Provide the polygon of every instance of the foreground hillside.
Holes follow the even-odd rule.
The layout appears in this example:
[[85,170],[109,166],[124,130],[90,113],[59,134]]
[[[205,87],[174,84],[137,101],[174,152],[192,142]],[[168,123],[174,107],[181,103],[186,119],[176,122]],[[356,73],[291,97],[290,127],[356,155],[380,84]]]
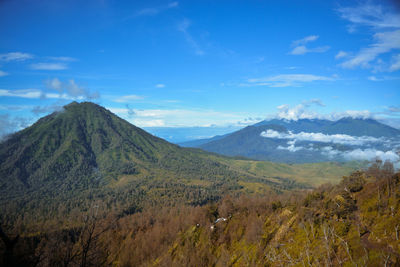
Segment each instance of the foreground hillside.
[[203,205],[211,201],[215,201],[228,193],[237,194],[283,192],[287,190],[310,188],[321,183],[321,177],[333,182],[335,178],[349,173],[359,166],[355,164],[346,165],[330,163],[302,166],[293,166],[233,159],[195,149],[183,148],[156,137],[118,117],[102,107],[93,103],[78,103],[74,102],[64,107],[63,111],[54,113],[41,119],[33,125],[15,134],[0,144],[0,219],[5,222],[22,224],[29,229],[35,229],[44,224],[59,226],[66,224],[66,218],[87,212],[94,203],[102,204],[107,211],[116,210],[120,215],[131,214],[153,206],[169,206],[181,203],[192,205]]
[[[16,241],[2,256],[9,264],[21,264],[25,266],[202,266],[394,266],[400,265],[400,173],[394,173],[392,164],[378,162],[364,172],[359,171],[347,176],[336,186],[323,186],[310,192],[300,191],[281,195],[226,197],[220,201],[200,207],[181,205],[162,209],[150,208],[132,215],[120,216],[108,212],[102,213],[102,207],[93,206],[83,218],[80,227],[69,227],[59,231],[49,228],[43,228],[41,232],[14,238],[20,230],[17,226],[8,226],[2,236],[2,240]],[[2,252],[6,246],[1,243]]]

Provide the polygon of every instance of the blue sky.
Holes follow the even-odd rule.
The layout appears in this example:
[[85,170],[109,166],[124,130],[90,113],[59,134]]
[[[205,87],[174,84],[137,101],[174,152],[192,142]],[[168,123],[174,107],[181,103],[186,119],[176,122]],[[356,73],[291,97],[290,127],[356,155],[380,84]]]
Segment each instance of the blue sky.
[[92,101],[100,104],[139,127],[209,127],[209,135],[255,123],[263,118],[278,117],[292,119],[316,117],[334,119],[347,115],[379,118],[394,126],[400,126],[400,6],[393,1],[140,1],[6,1],[0,1],[0,134],[5,134],[25,127],[45,115],[72,101]]

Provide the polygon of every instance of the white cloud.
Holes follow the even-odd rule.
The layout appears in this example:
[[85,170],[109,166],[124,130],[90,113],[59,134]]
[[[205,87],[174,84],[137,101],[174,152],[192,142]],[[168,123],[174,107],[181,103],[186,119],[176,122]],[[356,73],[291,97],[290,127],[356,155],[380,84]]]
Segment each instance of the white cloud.
[[0,89],[0,96],[5,97],[11,97],[28,98],[32,99],[35,98],[39,98],[44,94],[39,90],[32,89],[22,90],[10,90]]
[[277,148],[279,150],[287,150],[291,152],[296,152],[296,151],[304,149],[304,147],[300,146],[296,147],[295,144],[296,141],[297,140],[287,141],[288,147],[284,147],[279,145]]
[[382,81],[398,80],[400,79],[400,77],[386,76],[379,77],[379,78],[375,76],[370,76],[369,75],[368,80],[377,82]]
[[[349,110],[342,112],[334,112],[327,114],[323,114],[315,112],[309,109],[311,104],[315,104],[321,106],[318,102],[318,99],[314,99],[307,101],[303,101],[303,103],[298,105],[292,106],[285,104],[277,107],[278,111],[276,114],[270,116],[266,119],[272,119],[276,118],[277,119],[292,120],[296,121],[300,119],[322,119],[334,121],[338,120],[342,118],[347,117],[362,119],[371,118],[372,114],[367,110]],[[324,105],[321,101],[322,106]]]
[[358,67],[367,68],[372,68],[376,71],[394,71],[399,69],[396,58],[392,64],[388,67],[384,66],[386,65],[380,57],[380,56],[400,49],[400,14],[395,13],[390,10],[379,5],[374,5],[369,2],[355,7],[347,7],[338,9],[339,12],[342,18],[351,22],[350,28],[353,33],[357,27],[362,26],[368,27],[372,30],[374,42],[367,47],[361,48],[359,52],[352,57],[341,64],[342,68],[354,68]]
[[165,86],[165,84],[156,84],[155,87],[158,88],[164,88]]
[[9,52],[11,53],[0,54],[0,61],[4,61],[8,62],[13,61],[23,61],[28,59],[32,59],[34,57],[32,54],[19,52]]
[[398,54],[392,57],[392,62],[389,68],[390,71],[396,71],[400,69],[400,54]]
[[400,107],[390,106],[388,109],[390,112],[399,113],[400,113]]
[[57,57],[47,57],[52,60],[59,61],[70,62],[77,61],[77,59],[72,57],[61,56]]
[[63,85],[61,81],[57,78],[52,78],[54,79],[46,80],[45,82],[46,86],[50,89],[55,90],[61,92],[63,89]]
[[8,114],[0,114],[0,141],[4,140],[8,134],[12,134],[11,133],[22,129],[30,125],[32,122],[30,118],[26,118],[11,116]]
[[344,58],[348,56],[348,53],[344,51],[340,51],[336,54],[335,59],[337,59]]
[[64,93],[60,94],[51,93],[47,93],[37,89],[14,90],[10,90],[0,89],[0,97],[16,97],[20,98],[37,99],[44,98],[55,99],[78,100],[82,100],[86,99],[86,97],[82,95],[74,96]]
[[302,104],[298,104],[300,105],[297,105],[292,108],[288,105],[281,105],[276,108],[278,108],[278,112],[276,115],[277,118],[282,119],[290,120],[307,119],[318,117],[317,113],[306,110],[306,106]]
[[361,160],[372,161],[378,158],[384,161],[399,162],[400,158],[394,151],[383,151],[369,148],[365,149],[358,148],[353,150],[343,151],[336,150],[329,146],[321,148],[321,154],[330,157],[328,158],[341,157],[346,160]]
[[194,39],[190,33],[189,34],[188,30],[191,24],[191,21],[185,18],[182,22],[178,24],[178,31],[182,32],[184,35],[186,42],[190,44],[189,45],[193,47],[194,50],[196,55],[204,55],[205,53],[203,49],[200,46]]
[[280,75],[272,76],[268,77],[248,79],[248,84],[244,85],[251,86],[259,86],[278,87],[299,86],[303,83],[318,81],[333,81],[334,79],[330,77],[314,75],[310,74],[282,74]]
[[346,110],[348,111],[340,112],[333,112],[322,117],[326,118],[324,119],[332,120],[334,121],[342,118],[349,117],[356,119],[364,119],[371,118],[373,117],[371,112],[367,110]]
[[165,121],[161,120],[162,119],[146,120],[140,119],[136,119],[133,123],[141,127],[165,127]]
[[312,48],[308,48],[305,46],[296,46],[290,53],[290,54],[295,55],[302,55],[308,53],[323,53],[329,50],[331,48],[328,46],[323,46]]
[[301,149],[313,151],[318,151],[324,156],[326,156],[331,159],[336,158],[341,158],[348,161],[351,160],[373,161],[378,158],[384,161],[399,162],[400,158],[398,154],[393,151],[385,151],[374,149],[369,148],[365,149],[358,148],[353,150],[341,151],[337,150],[330,146],[326,146],[319,149],[314,148],[313,146],[307,147],[297,146],[299,147],[294,146],[296,140],[288,142],[289,147],[278,146],[277,149],[280,150],[287,150],[291,152],[295,152],[301,150]]
[[311,106],[309,105],[313,104],[317,105],[323,107],[327,106],[322,102],[322,100],[315,98],[314,99],[303,101],[302,104],[306,106]]
[[373,81],[382,81],[374,76],[370,76],[369,75],[368,80]]
[[385,9],[379,5],[374,5],[367,2],[366,4],[362,4],[358,6],[354,7],[347,7],[339,8],[338,10],[342,18],[351,22],[356,26],[362,25],[371,27],[375,29],[396,28],[400,28],[400,15]]
[[58,93],[51,93],[43,91],[38,89],[34,89],[14,90],[0,89],[0,96],[7,97],[14,97],[35,99],[44,98],[57,99],[76,100],[95,99],[99,97],[99,95],[97,92],[93,92],[77,84],[74,80],[70,80],[64,83],[56,78],[45,81],[46,86],[50,89],[58,91]]
[[51,104],[53,105],[45,106],[36,106],[32,108],[31,112],[37,115],[45,113],[52,113],[57,111],[58,112],[65,110],[63,109],[65,108],[61,105],[57,104]]
[[0,77],[7,76],[8,74],[8,73],[0,70]]
[[31,69],[36,70],[64,70],[68,68],[68,66],[64,63],[35,63],[30,65]]
[[96,99],[100,97],[98,92],[90,92],[90,90],[77,84],[74,80],[69,80],[67,84],[65,84],[65,89],[68,95],[72,97],[73,99],[77,99],[81,98],[86,99]]
[[142,16],[154,16],[160,13],[169,9],[178,7],[179,3],[175,1],[176,2],[172,2],[166,5],[156,7],[144,8],[136,12],[137,13],[133,16],[135,17]]
[[[249,119],[249,115],[230,113],[210,110],[172,109],[131,109],[134,113],[134,116],[129,116],[130,109],[126,108],[115,107],[107,107],[111,112],[115,113],[121,117],[140,127],[147,127],[151,124],[157,124],[161,127],[167,126],[170,127],[210,127],[211,125],[218,126],[241,126],[254,124],[256,122]],[[161,126],[161,120],[163,123]]]
[[320,37],[317,35],[309,35],[311,36],[307,36],[302,39],[294,41],[293,41],[292,45],[294,46],[303,45],[309,42],[311,42],[316,40]]
[[267,138],[286,139],[301,141],[309,141],[316,142],[331,143],[349,145],[363,145],[367,143],[382,142],[382,139],[368,136],[362,136],[360,137],[356,136],[352,136],[344,134],[334,134],[332,135],[320,133],[312,133],[314,132],[308,133],[309,132],[292,133],[290,130],[288,133],[282,132],[278,132],[274,130],[269,129],[266,131],[264,131],[259,135]]
[[369,64],[382,54],[384,54],[396,49],[400,49],[400,29],[395,31],[391,31],[375,33],[373,37],[374,37],[375,42],[368,47],[361,49],[359,53],[350,59],[342,63],[341,66],[345,68],[352,68],[359,67],[369,68],[372,66]]
[[331,48],[328,46],[324,46],[312,48],[307,48],[306,45],[307,43],[315,41],[320,37],[316,35],[311,35],[299,40],[294,41],[292,42],[292,46],[294,46],[293,50],[288,54],[297,55],[302,55],[308,53],[321,53],[325,52]]
[[382,161],[386,161],[388,160],[394,162],[396,162],[400,160],[399,155],[398,155],[393,151],[384,151],[373,149],[354,149],[356,150],[342,152],[341,154],[345,159],[350,160],[373,160],[377,158],[381,159]]
[[371,143],[381,143],[392,149],[396,147],[396,145],[393,140],[389,141],[382,138],[376,138],[368,136],[363,136],[359,137],[342,134],[335,134],[331,135],[320,133],[308,133],[302,132],[295,134],[289,131],[288,133],[274,131],[274,130],[269,129],[263,132],[259,135],[266,138],[285,139],[289,139],[287,147],[281,146],[276,147],[279,150],[287,150],[291,152],[295,152],[303,149],[311,151],[319,152],[323,155],[329,157],[330,159],[339,157],[345,160],[366,160],[370,161],[379,158],[384,161],[388,160],[394,162],[399,162],[400,156],[394,151],[389,150],[385,151],[369,148],[364,149],[360,148],[342,151],[335,149],[331,146],[325,146],[321,148],[316,148],[310,143],[308,147],[300,146],[295,146],[296,141],[306,141],[328,143],[359,146]]
[[326,146],[326,147],[321,148],[321,154],[330,157],[328,158],[332,158],[337,156],[342,153],[338,150],[332,149],[334,148],[330,146]]
[[141,100],[145,97],[142,96],[134,95],[124,95],[126,96],[122,96],[112,101],[119,103],[127,103],[133,101]]

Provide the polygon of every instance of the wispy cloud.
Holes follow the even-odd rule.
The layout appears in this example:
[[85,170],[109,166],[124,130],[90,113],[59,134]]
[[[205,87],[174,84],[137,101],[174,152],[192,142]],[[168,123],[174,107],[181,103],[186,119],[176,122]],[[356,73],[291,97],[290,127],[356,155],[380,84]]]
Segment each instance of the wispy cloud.
[[158,88],[164,88],[165,86],[165,84],[156,84],[155,87]]
[[19,52],[9,52],[11,53],[0,54],[0,61],[10,62],[11,61],[23,61],[34,58],[34,57],[32,54]]
[[34,70],[63,70],[68,69],[68,66],[64,63],[35,63],[30,65],[30,68]]
[[7,76],[8,74],[8,73],[1,70],[0,71],[0,77]]
[[47,80],[44,82],[47,88],[58,91],[58,92],[62,92],[64,86],[63,85],[61,81],[57,78],[52,78],[54,79]]
[[125,95],[113,100],[114,102],[121,103],[128,103],[130,102],[144,99],[144,97],[143,96],[135,95]]
[[[132,123],[140,127],[151,127],[155,126],[162,127],[166,126],[171,127],[203,127],[240,125],[240,126],[253,124],[255,122],[248,120],[248,116],[240,114],[210,110],[184,109],[137,109],[108,107],[109,110],[126,119]],[[128,114],[133,111],[134,115],[133,117]],[[243,123],[247,122],[247,124]]]
[[55,103],[55,104],[44,106],[36,106],[30,111],[36,115],[38,115],[46,113],[51,113],[56,111],[60,111],[64,110],[63,106],[64,105]]
[[383,81],[400,80],[400,77],[387,76],[377,77],[373,75],[371,77],[370,75],[367,79],[371,81],[378,82]]
[[313,104],[323,107],[327,106],[321,101],[323,100],[315,98],[313,99],[307,100],[302,102],[302,104],[306,106],[311,106],[309,105]]
[[344,58],[348,56],[350,54],[344,51],[340,51],[336,54],[335,59],[337,59]]
[[154,16],[160,13],[170,9],[178,7],[179,3],[179,2],[174,1],[176,2],[172,2],[166,5],[165,5],[154,7],[143,8],[143,9],[137,11],[134,15],[135,16],[128,17],[128,19],[133,17],[144,16]]
[[188,30],[191,24],[191,21],[185,18],[182,22],[178,24],[178,31],[182,32],[187,42],[194,50],[196,55],[204,55],[205,53],[203,49],[200,46],[194,39],[190,33],[189,34]]
[[56,61],[72,62],[79,60],[78,59],[71,57],[64,56],[60,56],[58,57],[48,57],[48,59]]
[[19,98],[36,99],[59,99],[74,100],[74,99],[79,100],[83,100],[86,98],[83,96],[77,96],[75,97],[62,92],[62,94],[56,93],[43,92],[42,90],[35,89],[13,90],[0,89],[0,97],[15,97]]
[[42,91],[34,89],[18,90],[12,90],[0,89],[0,96],[3,97],[11,97],[28,98],[32,99],[36,98],[40,98],[43,94]]
[[396,71],[400,69],[400,54],[399,54],[392,56],[392,61],[389,68],[390,71]]
[[289,53],[292,55],[303,55],[307,53],[323,53],[329,50],[331,48],[328,46],[324,46],[312,48],[308,48],[305,46],[297,46]]
[[338,11],[342,18],[352,23],[349,26],[349,32],[353,32],[357,30],[357,27],[367,27],[371,29],[373,33],[372,37],[374,41],[369,46],[361,48],[355,55],[341,64],[342,68],[354,68],[358,67],[367,68],[371,68],[375,71],[395,71],[400,69],[400,60],[396,56],[392,59],[392,63],[383,64],[383,61],[380,56],[400,49],[400,14],[394,13],[390,10],[379,5],[374,5],[369,2],[362,4],[355,7],[345,7],[338,9]]
[[77,84],[74,80],[69,80],[66,82],[62,82],[57,78],[52,79],[44,81],[45,84],[48,89],[57,91],[57,93],[53,93],[48,91],[45,91],[38,89],[10,90],[6,89],[0,89],[0,97],[13,97],[33,99],[55,99],[78,100],[90,100],[99,98],[100,96],[98,92],[93,92],[87,88]]
[[310,42],[316,41],[319,37],[318,35],[312,35],[305,37],[302,39],[293,41],[292,45],[294,46],[303,45],[304,45]]
[[391,112],[396,113],[400,113],[400,107],[392,106],[391,106],[387,109]]
[[97,92],[91,92],[89,89],[79,85],[73,80],[69,80],[66,84],[65,82],[65,89],[68,95],[74,98],[92,99],[96,99],[100,97],[99,93]]
[[256,78],[248,79],[247,83],[240,85],[245,86],[258,86],[279,87],[300,86],[304,83],[307,83],[317,81],[333,81],[335,78],[325,76],[321,76],[309,74],[282,74],[280,75],[272,76],[260,78]]
[[0,114],[0,140],[4,140],[8,134],[10,134],[14,132],[22,129],[30,125],[31,123],[31,118],[13,117],[8,114]]
[[311,35],[299,40],[293,41],[292,44],[294,47],[290,53],[288,54],[297,55],[303,55],[307,53],[321,53],[325,52],[331,48],[328,46],[322,46],[311,48],[306,47],[306,44],[310,42],[316,41],[320,37],[316,35]]
[[353,7],[344,7],[337,9],[343,19],[350,21],[353,27],[349,30],[352,31],[356,29],[354,27],[364,26],[368,26],[376,29],[400,28],[400,15],[392,12],[389,10],[385,9],[380,5],[375,5],[367,1],[366,3]]
[[[355,56],[348,60],[342,63],[341,66],[345,68],[353,68],[358,67],[369,68],[373,67],[369,64],[377,59],[381,54],[384,54],[396,49],[400,49],[400,29],[395,31],[391,31],[375,33],[373,39],[376,41],[368,47],[361,49]],[[391,66],[392,70],[397,70],[397,62]]]

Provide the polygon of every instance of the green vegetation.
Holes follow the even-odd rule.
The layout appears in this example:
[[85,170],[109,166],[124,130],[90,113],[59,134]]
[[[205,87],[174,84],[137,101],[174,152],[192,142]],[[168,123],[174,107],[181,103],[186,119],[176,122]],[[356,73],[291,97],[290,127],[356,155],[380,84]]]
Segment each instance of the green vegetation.
[[203,205],[209,202],[218,200],[224,195],[281,193],[287,190],[311,188],[324,182],[337,182],[336,177],[348,174],[360,166],[330,163],[301,165],[290,165],[229,158],[204,152],[198,149],[182,148],[155,137],[119,118],[100,106],[92,103],[70,103],[63,111],[55,113],[41,119],[32,126],[14,135],[0,145],[0,217],[2,221],[23,225],[26,231],[35,231],[41,228],[43,224],[61,226],[66,224],[66,218],[81,212],[85,212],[95,203],[103,203],[105,210],[115,210],[122,215],[129,214],[154,206],[171,206],[181,203],[192,205]]
[[296,164],[291,164],[277,163],[265,161],[239,160],[228,158],[220,159],[234,169],[242,170],[259,177],[263,177],[272,181],[276,180],[285,179],[288,181],[295,181],[298,183],[308,185],[314,187],[327,183],[331,183],[335,184],[340,182],[340,177],[347,175],[355,170],[365,168],[368,164],[361,162],[349,162],[345,163],[329,162],[318,163]]
[[65,226],[62,230],[43,225],[40,232],[18,235],[21,231],[18,225],[6,225],[1,232],[0,260],[11,265],[38,266],[291,266],[396,266],[400,264],[400,173],[394,173],[391,164],[378,162],[364,172],[358,171],[346,176],[336,185],[325,185],[311,191],[296,191],[279,194],[227,196],[217,202],[199,206],[189,206],[182,203],[167,207],[150,207],[136,213],[122,215],[113,211],[107,212],[102,203],[95,204],[86,213],[75,216],[80,224]]

